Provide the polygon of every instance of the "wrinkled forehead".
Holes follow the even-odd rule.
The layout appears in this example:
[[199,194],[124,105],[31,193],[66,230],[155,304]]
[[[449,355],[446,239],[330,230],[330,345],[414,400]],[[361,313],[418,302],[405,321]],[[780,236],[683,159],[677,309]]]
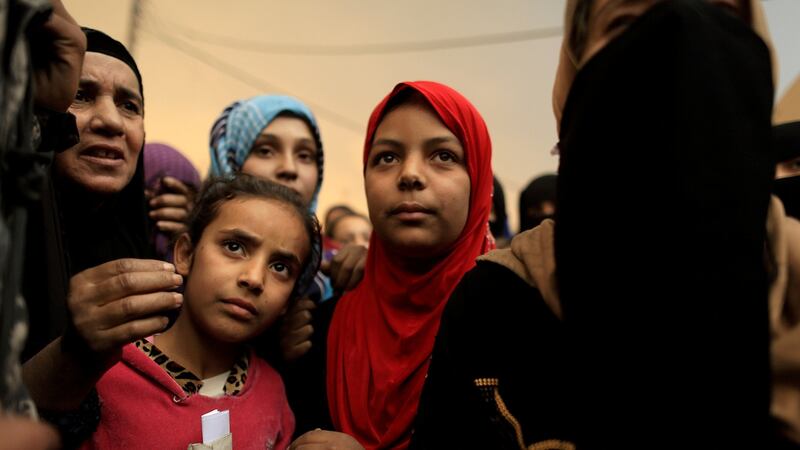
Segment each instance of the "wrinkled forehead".
[[92,52],[86,52],[82,68],[81,81],[90,82],[106,87],[113,87],[115,91],[120,90],[124,90],[142,100],[142,96],[140,91],[137,77],[131,68],[127,64],[120,60],[111,56],[102,53]]

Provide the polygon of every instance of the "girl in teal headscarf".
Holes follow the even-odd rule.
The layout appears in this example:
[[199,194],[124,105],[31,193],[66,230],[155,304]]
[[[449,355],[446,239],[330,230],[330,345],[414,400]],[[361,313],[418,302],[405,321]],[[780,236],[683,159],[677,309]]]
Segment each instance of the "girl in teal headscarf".
[[[313,114],[307,106],[295,98],[281,95],[261,95],[248,99],[234,102],[223,111],[212,127],[210,138],[211,167],[209,172],[213,176],[223,176],[242,172],[284,185],[298,192],[311,212],[315,212],[323,177],[324,152],[317,122]],[[316,303],[330,298],[333,293],[327,277],[319,273],[306,296]]]
[[225,109],[212,128],[210,137],[211,175],[218,176],[242,172],[283,184],[297,191],[303,197],[312,213],[316,208],[318,195],[323,179],[323,148],[316,119],[308,107],[295,98],[281,95],[260,95],[249,99],[235,102]]

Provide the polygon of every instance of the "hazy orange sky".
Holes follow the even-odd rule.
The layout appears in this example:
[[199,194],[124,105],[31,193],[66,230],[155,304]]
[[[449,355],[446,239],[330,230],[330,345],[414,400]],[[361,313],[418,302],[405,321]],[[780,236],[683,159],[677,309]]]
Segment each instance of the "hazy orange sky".
[[[536,175],[557,169],[557,158],[549,153],[557,139],[551,105],[551,91],[557,59],[564,0],[462,0],[382,2],[359,0],[313,1],[201,0],[143,1],[134,53],[143,75],[146,104],[146,139],[168,143],[185,152],[204,175],[209,167],[208,132],[217,115],[232,101],[264,93],[282,93],[295,96],[308,103],[319,119],[326,159],[325,178],[320,199],[320,212],[333,203],[348,203],[366,213],[362,179],[361,157],[366,123],[371,110],[398,81],[428,79],[451,85],[472,101],[483,115],[492,136],[494,170],[504,186],[512,229],[516,229],[518,192]],[[780,59],[781,91],[800,73],[800,26],[800,0],[771,0],[764,2]],[[80,24],[98,28],[127,44],[133,0],[63,0],[67,8]],[[341,54],[369,50],[365,45],[427,42],[476,37],[482,42],[493,39],[517,41],[458,48],[396,52],[391,45],[381,53]],[[260,46],[254,50],[242,48],[249,43]]]

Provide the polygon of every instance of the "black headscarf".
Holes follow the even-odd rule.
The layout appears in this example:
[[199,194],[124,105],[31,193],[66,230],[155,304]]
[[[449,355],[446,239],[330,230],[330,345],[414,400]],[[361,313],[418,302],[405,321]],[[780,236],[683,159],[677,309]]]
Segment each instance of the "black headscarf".
[[[703,1],[675,0],[659,3],[593,57],[578,73],[569,94],[561,126],[555,240],[558,284],[566,324],[574,341],[577,404],[583,448],[764,448],[770,402],[766,271],[763,262],[766,214],[774,167],[770,147],[773,90],[769,52],[765,44],[745,23]],[[610,215],[609,198],[618,206]]]
[[544,202],[550,202],[556,205],[556,196],[557,176],[554,174],[546,174],[538,177],[531,181],[520,195],[519,204],[520,226],[520,233],[538,226],[545,218],[552,218],[552,214],[545,214],[538,211]]
[[[776,162],[785,162],[800,157],[800,121],[778,125],[773,128],[773,142]],[[779,197],[785,208],[787,215],[800,219],[800,174],[776,180],[773,191],[775,195]]]
[[137,65],[133,57],[128,51],[123,44],[100,31],[86,27],[82,27],[82,30],[86,36],[87,40],[87,52],[92,52],[104,54],[120,60],[130,67],[136,76],[142,101],[144,101],[144,97],[142,77]]
[[492,210],[494,214],[493,220],[490,220],[489,224],[492,235],[498,238],[510,238],[508,230],[508,219],[505,204],[505,198],[502,186],[496,176],[493,176]]
[[[66,302],[70,277],[84,270],[119,258],[151,258],[154,253],[149,245],[147,212],[144,191],[143,150],[138,159],[135,174],[122,191],[104,200],[99,208],[89,194],[58,175],[53,167],[40,206],[32,215],[29,226],[29,242],[27,246],[23,291],[31,313],[31,329],[24,357],[30,357],[48,343],[63,333],[68,322]],[[132,57],[123,45],[100,31],[84,28],[87,39],[87,52],[98,52],[114,57],[126,63],[134,71],[141,89],[141,76]]]

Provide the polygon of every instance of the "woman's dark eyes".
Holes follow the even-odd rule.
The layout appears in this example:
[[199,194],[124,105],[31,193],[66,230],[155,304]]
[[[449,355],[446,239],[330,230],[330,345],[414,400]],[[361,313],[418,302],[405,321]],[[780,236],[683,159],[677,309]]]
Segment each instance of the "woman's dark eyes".
[[225,248],[225,249],[233,253],[238,253],[242,251],[243,251],[243,247],[239,242],[233,241],[227,241],[222,244]]
[[275,262],[270,265],[270,269],[280,277],[285,280],[290,280],[295,270],[291,266],[282,262]]
[[379,154],[375,157],[374,162],[376,164],[390,164],[397,161],[398,159],[394,154],[390,153],[386,152],[388,153],[383,153]]
[[75,96],[74,101],[77,102],[85,102],[89,100],[89,99],[88,95],[83,91],[84,90],[78,89]]
[[438,151],[435,155],[436,158],[443,162],[453,162],[457,160],[456,156],[453,152],[449,151]]
[[140,110],[139,106],[136,103],[129,101],[122,103],[122,107],[127,110],[131,112],[139,114]]
[[303,150],[305,151],[302,151],[297,154],[298,158],[304,161],[310,161],[315,160],[315,154],[312,152],[307,150]]

